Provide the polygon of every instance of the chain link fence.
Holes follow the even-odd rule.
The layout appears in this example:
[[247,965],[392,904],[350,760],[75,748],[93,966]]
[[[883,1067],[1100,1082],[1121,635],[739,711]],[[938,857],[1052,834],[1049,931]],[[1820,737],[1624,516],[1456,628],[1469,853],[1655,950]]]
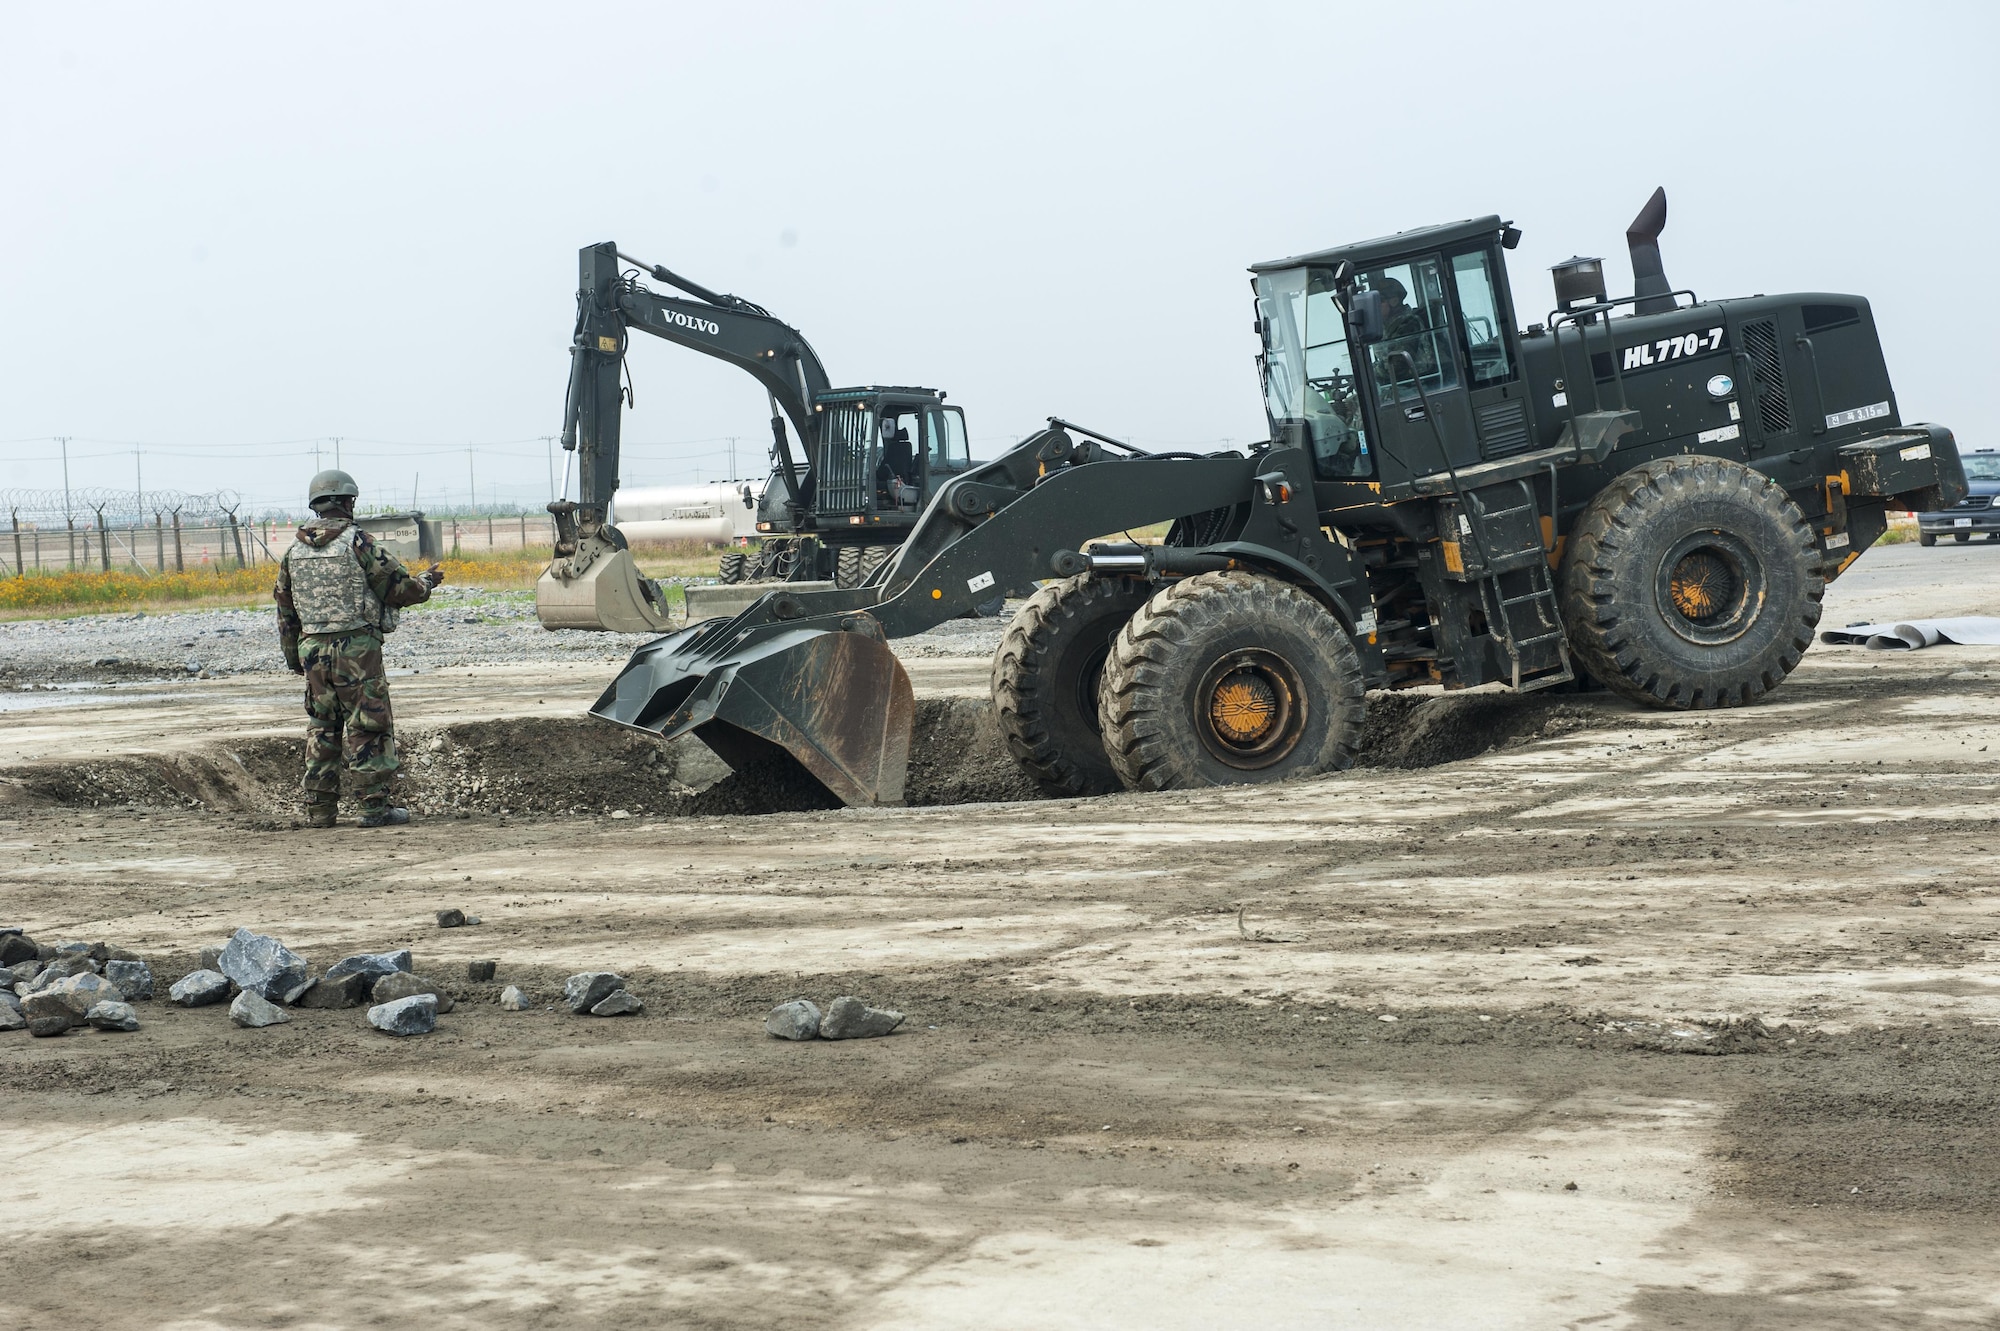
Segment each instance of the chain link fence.
[[[130,570],[142,573],[186,572],[222,567],[241,568],[278,561],[291,541],[297,516],[280,512],[245,516],[239,494],[228,490],[197,494],[171,490],[137,491],[88,488],[68,491],[0,488],[0,577],[19,577],[41,572]],[[424,549],[396,550],[406,558],[546,550],[555,537],[547,515],[516,512],[501,514],[467,514],[426,520],[421,513],[404,515],[431,529]]]

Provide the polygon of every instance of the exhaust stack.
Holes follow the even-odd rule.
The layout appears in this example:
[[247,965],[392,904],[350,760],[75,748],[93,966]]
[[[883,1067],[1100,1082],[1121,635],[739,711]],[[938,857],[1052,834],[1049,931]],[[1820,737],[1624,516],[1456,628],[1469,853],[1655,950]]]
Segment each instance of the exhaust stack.
[[1667,204],[1664,188],[1659,186],[1627,229],[1626,235],[1634,275],[1635,315],[1647,315],[1672,311],[1676,306],[1671,294],[1673,289],[1665,275],[1658,240],[1666,222]]

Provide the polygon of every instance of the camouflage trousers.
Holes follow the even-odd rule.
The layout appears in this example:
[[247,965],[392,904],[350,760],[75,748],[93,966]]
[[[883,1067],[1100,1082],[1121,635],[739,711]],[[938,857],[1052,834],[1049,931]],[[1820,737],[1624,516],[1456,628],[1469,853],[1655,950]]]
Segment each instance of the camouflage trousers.
[[308,804],[337,802],[343,764],[362,777],[364,809],[386,806],[400,762],[379,636],[366,631],[306,637],[300,644],[306,679],[307,746],[303,786]]

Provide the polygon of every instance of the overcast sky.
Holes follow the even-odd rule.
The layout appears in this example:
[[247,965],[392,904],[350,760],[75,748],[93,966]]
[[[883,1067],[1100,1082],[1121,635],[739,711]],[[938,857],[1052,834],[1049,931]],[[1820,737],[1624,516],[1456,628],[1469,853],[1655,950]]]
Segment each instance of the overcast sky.
[[[1996,141],[2000,141],[2000,7],[1990,3],[1306,4],[1004,4],[4,5],[0,62],[0,487],[60,487],[57,436],[69,436],[73,483],[182,488],[235,487],[256,505],[294,505],[334,436],[366,494],[538,504],[548,497],[545,436],[559,432],[579,246],[601,240],[767,306],[813,342],[835,382],[940,386],[968,411],[977,455],[988,457],[1053,413],[1162,447],[1262,439],[1246,264],[1431,223],[1499,211],[1526,232],[1510,263],[1520,316],[1538,321],[1551,304],[1547,265],[1577,252],[1607,256],[1617,292],[1631,287],[1621,233],[1656,184],[1672,201],[1663,246],[1669,278],[1708,297],[1792,290],[1854,291],[1872,299],[1904,417],[1949,423],[1965,448],[1994,445]],[[767,406],[749,377],[676,346],[635,338],[626,485],[722,476],[734,434],[742,473],[762,474]]]

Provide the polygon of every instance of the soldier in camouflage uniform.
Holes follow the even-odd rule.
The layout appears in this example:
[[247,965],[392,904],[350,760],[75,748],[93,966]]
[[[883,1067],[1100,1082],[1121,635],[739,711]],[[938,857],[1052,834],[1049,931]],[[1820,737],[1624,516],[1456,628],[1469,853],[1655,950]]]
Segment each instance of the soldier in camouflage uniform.
[[307,749],[303,785],[309,827],[334,827],[343,765],[362,775],[362,827],[407,823],[407,810],[391,805],[391,787],[399,762],[382,653],[383,635],[395,628],[400,608],[424,602],[444,577],[436,566],[414,576],[353,522],[359,486],[345,471],[329,470],[313,477],[308,496],[315,518],[302,525],[281,563],[274,594],[282,649],[289,669],[306,677]]

